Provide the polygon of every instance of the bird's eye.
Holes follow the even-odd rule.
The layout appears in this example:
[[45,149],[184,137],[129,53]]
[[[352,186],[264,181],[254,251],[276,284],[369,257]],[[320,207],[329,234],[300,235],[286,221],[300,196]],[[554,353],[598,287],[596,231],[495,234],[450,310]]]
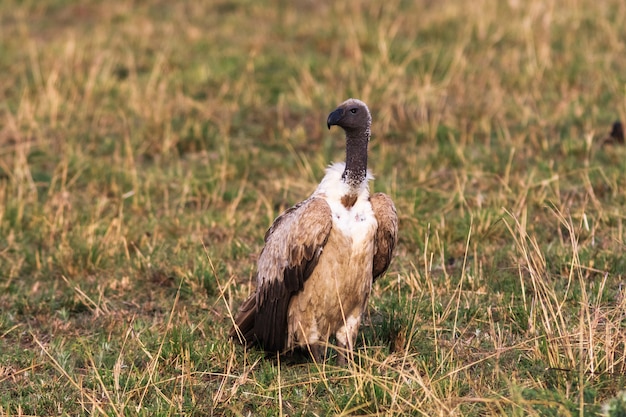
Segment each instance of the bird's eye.
[[350,112],[353,114],[356,114],[357,113],[357,109],[356,108],[352,108],[351,110],[350,108]]

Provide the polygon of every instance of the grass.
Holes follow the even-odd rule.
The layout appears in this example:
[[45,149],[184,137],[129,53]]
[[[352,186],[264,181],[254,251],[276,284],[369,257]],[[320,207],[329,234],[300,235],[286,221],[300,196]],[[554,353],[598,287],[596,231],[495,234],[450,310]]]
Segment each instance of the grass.
[[[0,415],[469,415],[623,415],[626,378],[625,214],[626,200],[626,149],[601,144],[614,119],[626,120],[626,58],[623,33],[626,11],[623,1],[435,2],[228,0],[204,3],[148,1],[138,3],[54,0],[46,2],[8,0],[0,3],[0,328]],[[389,273],[375,285],[354,359],[347,368],[269,355],[231,343],[226,336],[234,312],[253,287],[254,268],[265,230],[281,210],[311,194],[329,162],[343,158],[341,134],[324,129],[325,116],[350,95],[368,102],[374,118],[370,165],[377,178],[372,187],[394,197],[400,217],[400,243]]]

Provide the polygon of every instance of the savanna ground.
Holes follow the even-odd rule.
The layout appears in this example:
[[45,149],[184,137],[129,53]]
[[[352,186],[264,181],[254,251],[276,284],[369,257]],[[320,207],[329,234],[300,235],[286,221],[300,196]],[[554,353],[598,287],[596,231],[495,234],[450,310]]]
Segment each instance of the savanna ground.
[[[626,383],[626,259],[625,255],[626,151],[621,145],[601,145],[614,120],[626,118],[626,3],[621,0],[432,2],[428,1],[225,0],[212,2],[40,1],[0,2],[0,415],[427,415],[596,415],[613,403],[614,415],[624,415],[624,403],[614,399]],[[284,208],[310,195],[328,163],[343,158],[342,133],[325,129],[326,115],[340,102],[353,95],[368,102],[374,119],[369,165],[377,178],[371,187],[394,197],[400,218],[400,243],[389,273],[375,285],[354,358],[346,368],[274,356],[226,340],[233,312],[253,288],[254,265],[267,227]]]

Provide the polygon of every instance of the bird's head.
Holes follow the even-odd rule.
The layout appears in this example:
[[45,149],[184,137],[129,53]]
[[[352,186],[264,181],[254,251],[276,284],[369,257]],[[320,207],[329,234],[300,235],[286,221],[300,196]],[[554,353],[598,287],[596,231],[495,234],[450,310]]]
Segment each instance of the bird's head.
[[351,98],[340,104],[334,111],[329,114],[327,121],[327,125],[330,130],[331,125],[336,125],[344,129],[347,134],[354,133],[364,133],[369,135],[371,123],[371,115],[366,104],[360,100]]

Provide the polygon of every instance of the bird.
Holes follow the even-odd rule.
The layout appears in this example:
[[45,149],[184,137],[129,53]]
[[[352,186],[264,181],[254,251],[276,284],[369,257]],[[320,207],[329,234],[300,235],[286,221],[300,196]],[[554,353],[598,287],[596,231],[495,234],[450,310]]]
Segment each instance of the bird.
[[391,197],[383,193],[370,194],[369,183],[373,178],[367,164],[372,119],[369,109],[363,101],[352,98],[341,103],[327,118],[327,127],[340,126],[345,132],[346,155],[345,162],[336,162],[328,166],[325,175],[313,193],[306,199],[289,208],[277,217],[265,234],[264,245],[257,262],[256,279],[256,290],[244,301],[235,317],[229,336],[245,345],[258,343],[265,351],[283,353],[298,349],[307,351],[317,363],[326,359],[326,349],[332,337],[336,340],[338,364],[346,364],[348,355],[353,354],[363,313],[366,309],[373,283],[386,272],[391,262],[398,239],[398,215]]

